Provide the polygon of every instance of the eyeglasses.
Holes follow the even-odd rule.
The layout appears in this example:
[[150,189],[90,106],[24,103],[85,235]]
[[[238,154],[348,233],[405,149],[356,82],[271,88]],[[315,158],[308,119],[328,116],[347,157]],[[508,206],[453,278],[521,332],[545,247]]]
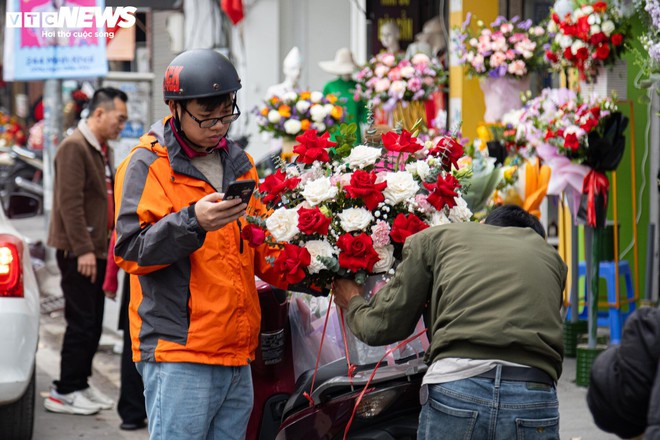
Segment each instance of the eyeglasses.
[[189,112],[185,106],[182,106],[183,110],[196,122],[199,124],[200,128],[210,128],[214,126],[219,122],[225,125],[229,124],[234,121],[238,119],[241,114],[240,110],[237,105],[233,105],[237,112],[225,115],[218,118],[199,119]]

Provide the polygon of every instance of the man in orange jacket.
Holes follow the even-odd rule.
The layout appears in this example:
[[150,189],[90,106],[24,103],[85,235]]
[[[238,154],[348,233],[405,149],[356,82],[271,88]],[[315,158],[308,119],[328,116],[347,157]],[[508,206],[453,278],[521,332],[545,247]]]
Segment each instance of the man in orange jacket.
[[116,175],[117,235],[115,258],[119,266],[131,275],[131,297],[129,314],[133,356],[144,382],[150,439],[244,439],[253,400],[250,363],[255,358],[261,315],[254,279],[256,275],[269,283],[287,288],[266,259],[274,253],[266,244],[252,248],[241,240],[241,218],[247,211],[254,215],[266,209],[253,197],[247,206],[239,200],[223,201],[223,193],[233,180],[258,179],[252,158],[226,136],[229,126],[241,115],[236,103],[236,93],[242,86],[234,66],[222,55],[208,48],[186,51],[175,58],[166,70],[163,85],[164,95],[172,115],[156,123],[119,167]]

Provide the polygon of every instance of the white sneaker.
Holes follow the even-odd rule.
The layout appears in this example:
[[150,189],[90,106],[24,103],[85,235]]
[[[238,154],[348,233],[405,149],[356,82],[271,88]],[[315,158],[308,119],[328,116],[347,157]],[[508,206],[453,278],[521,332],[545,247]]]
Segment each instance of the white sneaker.
[[90,401],[96,404],[105,410],[113,408],[114,401],[95,388],[90,385],[89,387],[81,391],[84,396]]
[[57,413],[81,415],[90,415],[98,413],[102,409],[100,405],[91,401],[80,391],[76,391],[66,394],[61,394],[54,390],[51,390],[49,396],[45,399],[44,404],[46,410]]

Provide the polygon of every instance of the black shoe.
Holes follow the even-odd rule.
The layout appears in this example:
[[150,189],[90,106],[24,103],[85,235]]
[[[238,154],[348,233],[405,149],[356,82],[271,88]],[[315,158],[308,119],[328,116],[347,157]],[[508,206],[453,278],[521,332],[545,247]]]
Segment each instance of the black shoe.
[[129,431],[142,429],[146,427],[147,425],[145,421],[140,421],[138,422],[125,422],[121,423],[120,428],[121,430],[125,430]]

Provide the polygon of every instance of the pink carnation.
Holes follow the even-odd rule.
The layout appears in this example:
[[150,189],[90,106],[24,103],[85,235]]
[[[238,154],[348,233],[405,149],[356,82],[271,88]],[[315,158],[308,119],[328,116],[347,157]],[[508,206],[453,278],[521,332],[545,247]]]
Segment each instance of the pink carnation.
[[371,238],[373,242],[374,247],[382,247],[386,246],[390,244],[390,233],[391,229],[388,223],[382,220],[378,220],[375,225],[371,227],[372,231]]

